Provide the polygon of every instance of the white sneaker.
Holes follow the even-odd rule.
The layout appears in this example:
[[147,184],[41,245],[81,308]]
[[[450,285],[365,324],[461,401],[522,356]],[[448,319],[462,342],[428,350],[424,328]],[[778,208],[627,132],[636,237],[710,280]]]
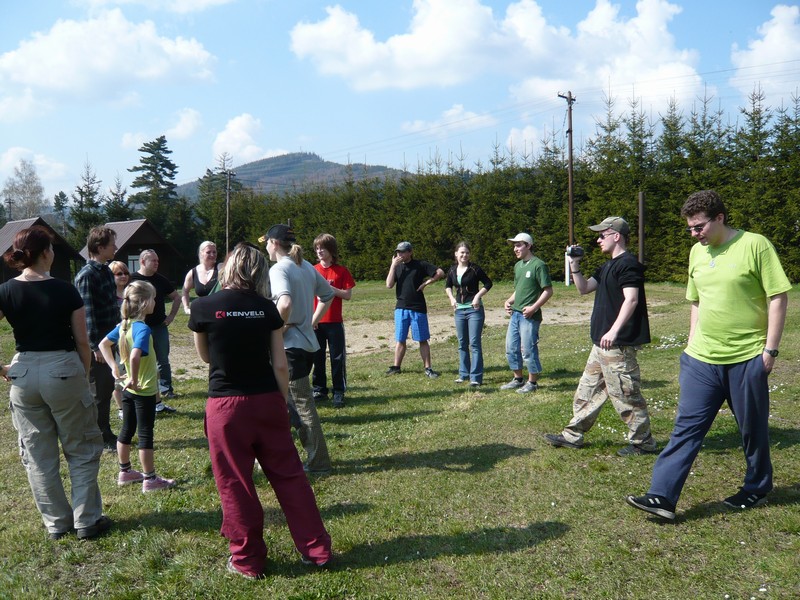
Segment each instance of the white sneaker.
[[500,387],[501,390],[510,390],[520,388],[524,386],[524,380],[513,378],[509,383],[505,384]]

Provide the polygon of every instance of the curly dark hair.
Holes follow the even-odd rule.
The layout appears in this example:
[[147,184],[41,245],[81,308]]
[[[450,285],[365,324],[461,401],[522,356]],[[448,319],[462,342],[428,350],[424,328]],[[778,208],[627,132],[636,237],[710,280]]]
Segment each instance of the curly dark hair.
[[720,214],[724,215],[723,223],[727,223],[728,214],[725,206],[717,192],[713,190],[705,190],[692,193],[685,202],[681,210],[681,216],[684,218],[689,218],[704,212],[709,219],[713,219]]

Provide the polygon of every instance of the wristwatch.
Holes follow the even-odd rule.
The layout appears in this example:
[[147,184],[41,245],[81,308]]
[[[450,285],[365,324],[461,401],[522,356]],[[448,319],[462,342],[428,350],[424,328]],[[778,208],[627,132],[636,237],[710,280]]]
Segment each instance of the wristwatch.
[[774,358],[778,357],[779,351],[780,350],[776,349],[771,349],[765,348],[763,352],[768,354]]

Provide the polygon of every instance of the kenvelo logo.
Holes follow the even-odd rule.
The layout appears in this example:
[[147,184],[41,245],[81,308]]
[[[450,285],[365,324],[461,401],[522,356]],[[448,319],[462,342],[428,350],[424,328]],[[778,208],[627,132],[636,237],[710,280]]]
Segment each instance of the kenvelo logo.
[[218,319],[231,318],[231,317],[238,318],[265,318],[265,311],[216,311],[215,317]]

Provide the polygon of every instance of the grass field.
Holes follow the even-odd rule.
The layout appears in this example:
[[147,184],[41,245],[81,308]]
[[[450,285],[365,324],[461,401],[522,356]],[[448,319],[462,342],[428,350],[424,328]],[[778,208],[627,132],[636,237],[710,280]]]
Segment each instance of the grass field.
[[[572,395],[589,350],[588,322],[556,325],[546,319],[572,309],[577,291],[558,285],[541,330],[540,352],[545,371],[538,394],[525,396],[497,389],[509,378],[503,350],[505,328],[496,325],[485,330],[486,384],[476,392],[454,384],[457,364],[455,337],[431,347],[435,366],[444,373],[437,381],[424,378],[416,347],[410,344],[402,375],[389,378],[382,374],[391,361],[391,328],[384,330],[393,306],[393,295],[379,282],[360,282],[345,312],[346,320],[374,321],[378,352],[350,357],[348,364],[348,407],[335,411],[325,402],[319,409],[336,471],[330,476],[312,481],[323,517],[334,541],[337,563],[330,571],[311,571],[301,565],[268,482],[258,473],[257,483],[266,512],[264,529],[271,556],[266,580],[251,582],[226,574],[227,543],[219,534],[221,515],[203,431],[205,381],[196,378],[180,383],[177,415],[159,418],[156,427],[156,464],[163,475],[180,481],[176,490],[145,496],[135,487],[117,488],[115,457],[102,456],[101,485],[106,511],[116,525],[106,537],[79,543],[73,535],[55,543],[47,540],[21,465],[7,406],[0,410],[0,598],[609,598],[800,598],[800,294],[793,292],[780,356],[772,378],[772,443],[776,487],[765,506],[746,512],[727,511],[720,500],[738,489],[745,469],[737,428],[729,410],[721,411],[683,491],[676,524],[663,524],[625,505],[625,494],[646,492],[654,456],[619,458],[615,451],[625,444],[624,427],[609,404],[587,438],[588,446],[579,451],[551,448],[541,435],[559,431],[570,417]],[[667,441],[676,409],[678,359],[687,338],[688,312],[682,286],[649,285],[653,342],[640,352],[644,393],[650,405],[654,433],[661,446]],[[191,340],[182,314],[172,329],[173,345],[184,346]],[[440,285],[428,291],[432,313],[448,311]],[[14,344],[6,321],[0,327],[2,358],[9,358]],[[510,287],[499,283],[486,300],[500,306]]]

